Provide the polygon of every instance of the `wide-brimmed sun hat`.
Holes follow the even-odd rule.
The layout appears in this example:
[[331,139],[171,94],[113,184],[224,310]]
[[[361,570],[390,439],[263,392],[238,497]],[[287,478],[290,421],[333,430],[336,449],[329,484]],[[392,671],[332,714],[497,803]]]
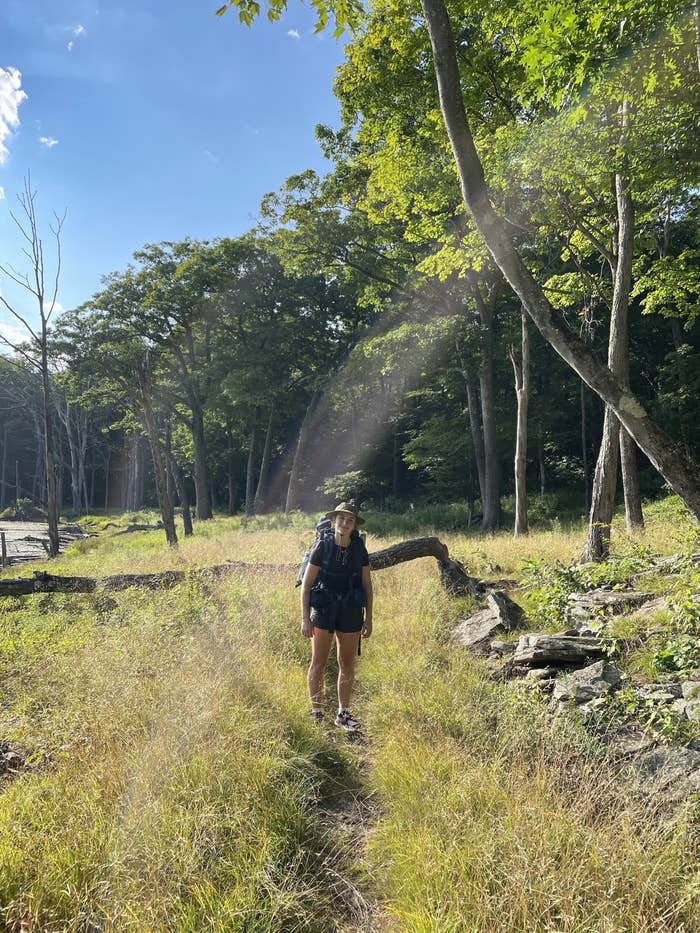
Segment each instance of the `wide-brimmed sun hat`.
[[360,517],[358,510],[352,503],[342,502],[333,509],[333,510],[325,514],[325,517],[332,520],[339,513],[351,514],[356,520],[356,525],[359,526],[364,523],[364,518]]

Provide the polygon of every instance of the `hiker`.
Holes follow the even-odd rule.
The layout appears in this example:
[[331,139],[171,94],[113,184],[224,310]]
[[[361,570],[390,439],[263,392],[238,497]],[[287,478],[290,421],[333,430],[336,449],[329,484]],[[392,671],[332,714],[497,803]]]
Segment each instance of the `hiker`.
[[373,598],[367,549],[357,530],[363,521],[354,505],[343,502],[325,516],[331,521],[332,529],[318,538],[311,552],[301,585],[301,635],[312,639],[312,654],[307,681],[312,706],[311,715],[317,723],[323,719],[324,673],[335,634],[339,670],[337,686],[338,706],[335,724],[349,732],[357,731],[361,725],[351,714],[349,708],[354,676],[355,657],[359,650],[361,637],[369,638],[372,632],[372,612]]

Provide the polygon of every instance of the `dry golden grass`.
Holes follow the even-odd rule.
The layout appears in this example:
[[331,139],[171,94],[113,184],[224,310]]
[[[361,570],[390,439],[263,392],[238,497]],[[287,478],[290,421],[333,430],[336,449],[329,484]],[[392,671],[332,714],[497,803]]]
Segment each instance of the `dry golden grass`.
[[[0,604],[0,737],[30,752],[31,767],[5,783],[0,799],[0,918],[8,930],[56,930],[413,931],[688,931],[700,929],[696,835],[693,809],[662,817],[644,808],[573,722],[551,726],[537,700],[512,687],[487,682],[479,664],[445,643],[445,633],[470,601],[450,600],[439,587],[434,561],[425,559],[375,574],[376,627],[359,663],[355,709],[366,725],[367,745],[350,745],[308,721],[305,676],[309,645],[298,635],[298,597],[291,570],[244,572],[209,584],[197,579],[161,592],[129,591],[115,594],[115,606],[96,596],[34,597]],[[297,563],[311,536],[303,527],[245,529],[237,519],[216,519],[172,552],[159,533],[90,540],[50,565],[52,572],[92,575],[202,566],[233,560],[278,564]],[[567,561],[579,552],[582,530],[536,534],[516,543],[506,534],[483,540],[456,534],[441,535],[475,574],[490,576],[517,574],[525,558]],[[661,515],[648,533],[648,540],[669,545],[677,520]],[[370,550],[403,536],[369,540]],[[371,807],[352,808],[353,800],[371,800]]]

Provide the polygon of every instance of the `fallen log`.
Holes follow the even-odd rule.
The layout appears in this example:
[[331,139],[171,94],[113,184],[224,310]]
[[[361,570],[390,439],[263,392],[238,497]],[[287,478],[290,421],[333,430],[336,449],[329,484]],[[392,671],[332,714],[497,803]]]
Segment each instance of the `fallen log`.
[[[216,577],[236,572],[296,571],[296,564],[253,564],[241,562],[229,562],[200,569],[163,571],[159,573],[118,575],[101,578],[60,576],[37,570],[32,578],[12,579],[0,579],[0,596],[20,596],[43,593],[87,593],[124,590],[132,587],[155,588],[172,586],[185,580]],[[409,560],[424,557],[434,557],[438,562],[441,582],[451,595],[467,595],[484,596],[489,588],[489,583],[469,576],[459,562],[449,558],[448,549],[437,537],[428,536],[402,542],[369,555],[371,569],[378,571]]]
[[157,524],[134,524],[116,532],[113,536],[119,536],[135,532],[156,531],[161,531],[164,527],[163,523],[159,521]]
[[489,586],[485,581],[469,576],[459,562],[450,558],[447,546],[434,535],[408,540],[373,553],[369,555],[371,570],[381,570],[399,563],[423,557],[434,557],[438,562],[440,581],[447,591],[453,596],[466,595],[484,596]]

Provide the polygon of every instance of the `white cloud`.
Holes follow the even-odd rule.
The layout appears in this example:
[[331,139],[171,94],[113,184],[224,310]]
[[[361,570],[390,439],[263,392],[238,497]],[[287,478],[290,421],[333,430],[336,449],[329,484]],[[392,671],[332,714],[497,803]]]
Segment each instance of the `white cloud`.
[[59,144],[59,140],[51,137],[43,136],[39,140],[41,144],[48,148],[51,148]]
[[[29,338],[28,332],[23,328],[6,323],[0,321],[0,334],[11,343],[18,344],[26,342]],[[2,346],[1,341],[0,346]]]
[[22,102],[27,99],[27,94],[21,89],[21,74],[19,70],[12,67],[4,68],[0,67],[0,165],[5,163],[9,154],[6,141],[19,125],[19,108]]
[[86,27],[82,24],[79,23],[74,26],[66,27],[66,30],[72,34],[74,38],[70,39],[67,44],[67,48],[69,52],[72,52],[75,45],[75,39],[86,35],[87,31]]
[[0,188],[0,200],[4,200],[5,198],[5,192],[3,187],[1,185]]
[[300,39],[300,33],[295,29],[290,29],[287,33],[288,36],[295,39]]
[[202,154],[209,163],[213,165],[219,165],[219,160],[217,156],[209,150],[205,149]]

